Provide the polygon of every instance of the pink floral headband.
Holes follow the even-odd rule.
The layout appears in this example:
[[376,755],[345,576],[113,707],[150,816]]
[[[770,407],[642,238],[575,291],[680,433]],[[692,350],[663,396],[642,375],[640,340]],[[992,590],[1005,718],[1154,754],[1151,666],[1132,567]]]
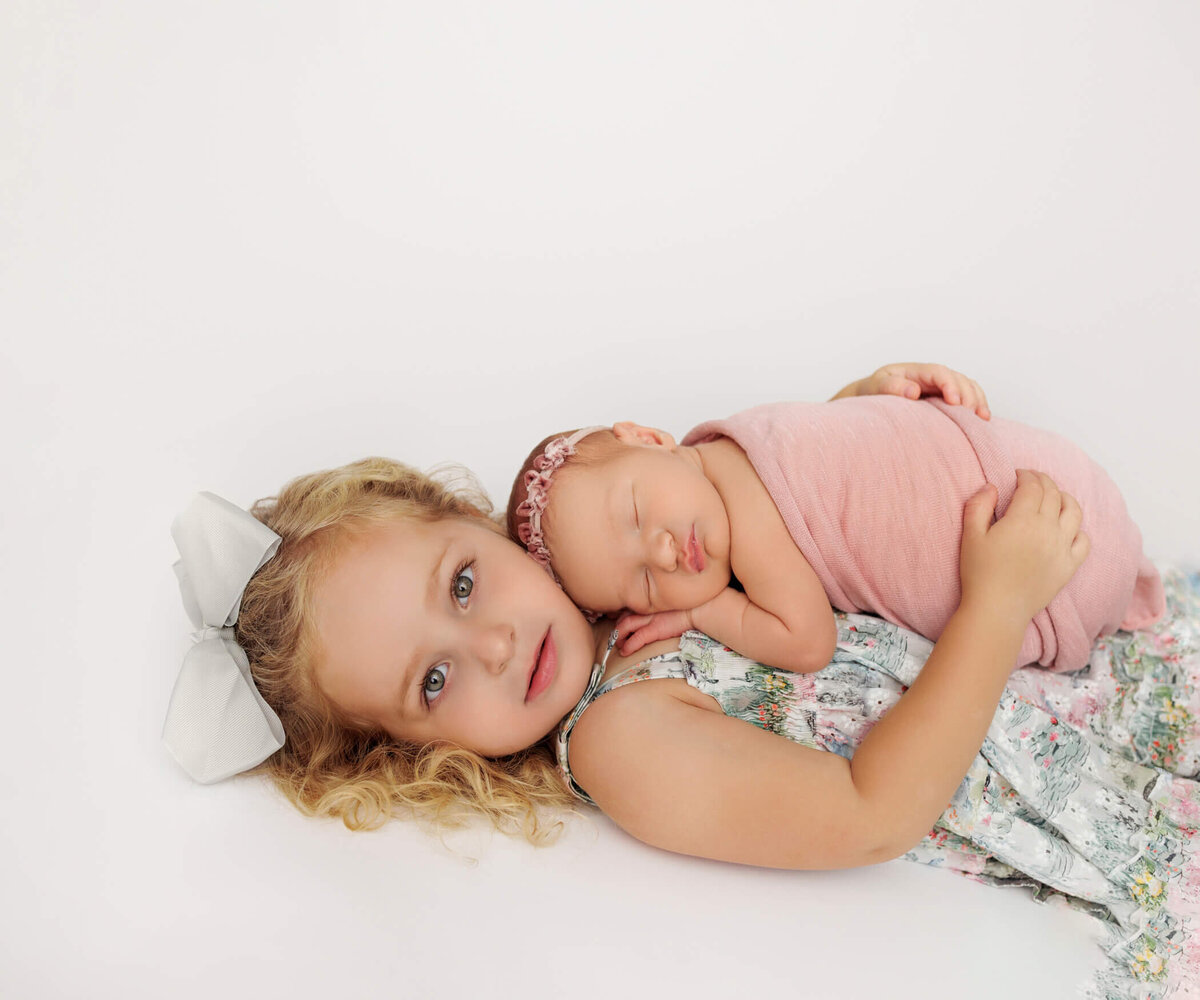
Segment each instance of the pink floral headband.
[[525,474],[524,479],[526,497],[516,508],[516,516],[522,520],[517,529],[519,539],[536,561],[546,569],[556,583],[561,584],[551,565],[550,553],[546,545],[541,521],[547,505],[552,477],[571,455],[575,455],[577,444],[588,435],[605,428],[601,426],[592,426],[578,430],[567,436],[560,436],[550,441]]

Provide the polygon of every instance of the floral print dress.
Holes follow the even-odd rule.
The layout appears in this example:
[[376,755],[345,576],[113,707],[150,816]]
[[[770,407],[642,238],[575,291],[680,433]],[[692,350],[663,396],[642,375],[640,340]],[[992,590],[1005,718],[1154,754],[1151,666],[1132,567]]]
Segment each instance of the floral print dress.
[[[1200,780],[1200,573],[1167,572],[1163,574],[1168,604],[1167,615],[1148,630],[1105,637],[1095,645],[1088,667],[1074,674],[1056,674],[1030,667],[1013,673],[979,752],[936,826],[904,858],[953,870],[985,883],[1031,887],[1036,898],[1085,909],[1102,922],[1106,961],[1085,994],[1097,998],[1182,998],[1200,995]],[[919,635],[871,616],[838,613],[838,645],[832,662],[819,673],[796,674],[751,661],[698,632],[684,633],[679,651],[650,659],[600,684],[604,665],[596,665],[590,687],[558,732],[558,760],[573,792],[591,802],[571,776],[568,760],[569,737],[579,716],[596,698],[617,687],[651,678],[675,677],[716,699],[725,713],[807,746],[852,757],[856,745],[913,682],[934,645]]]

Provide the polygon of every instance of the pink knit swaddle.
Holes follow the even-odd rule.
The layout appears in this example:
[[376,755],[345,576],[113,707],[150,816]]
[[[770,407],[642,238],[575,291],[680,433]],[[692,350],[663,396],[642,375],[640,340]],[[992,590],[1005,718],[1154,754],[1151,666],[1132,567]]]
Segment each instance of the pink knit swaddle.
[[936,640],[960,601],[959,556],[964,503],[988,481],[999,489],[998,516],[1006,509],[1015,487],[1017,467],[1043,471],[1080,502],[1091,549],[1088,559],[1046,609],[1036,616],[1024,637],[1019,664],[1038,663],[1059,671],[1077,670],[1087,663],[1094,638],[1119,628],[1140,628],[1160,618],[1166,607],[1159,573],[1141,551],[1141,537],[1114,482],[1082,450],[1058,435],[998,418],[985,422],[964,407],[933,400],[915,402],[892,396],[872,396],[817,403],[769,404],[695,427],[683,441],[684,445],[726,435],[743,448],[775,502],[799,549],[815,570],[834,608],[873,613]]

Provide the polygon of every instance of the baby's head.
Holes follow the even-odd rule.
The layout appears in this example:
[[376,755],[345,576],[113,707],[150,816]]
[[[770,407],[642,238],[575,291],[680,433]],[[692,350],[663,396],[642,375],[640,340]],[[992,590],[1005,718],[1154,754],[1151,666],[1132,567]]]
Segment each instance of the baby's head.
[[[537,818],[538,806],[569,803],[548,744],[545,740],[495,760],[457,742],[396,733],[366,700],[349,698],[344,680],[360,668],[361,643],[350,652],[331,644],[327,623],[358,612],[358,607],[338,606],[330,588],[391,540],[396,561],[384,567],[399,587],[415,582],[406,540],[449,531],[488,551],[478,559],[485,575],[494,563],[492,547],[502,560],[509,552],[541,580],[545,575],[504,537],[481,490],[466,475],[449,484],[387,459],[373,458],[294,479],[275,497],[258,501],[250,512],[282,538],[277,553],[252,577],[244,592],[236,625],[236,640],[247,655],[257,690],[281,719],[286,744],[260,766],[304,813],[339,816],[351,829],[377,826],[398,808],[445,823],[470,812],[486,814],[498,827],[520,829],[534,842],[550,835]],[[446,658],[434,686],[446,686],[446,704],[454,711],[456,697],[471,689],[462,679],[484,673],[458,652],[481,634],[465,614],[436,656]],[[454,579],[434,590],[426,573],[413,586],[450,606],[450,617],[470,604],[475,572],[456,564],[442,569]],[[549,586],[578,622],[563,615],[555,635],[591,668],[591,630],[555,587]],[[385,663],[404,663],[417,655],[403,635],[394,649],[385,649]],[[386,595],[375,601],[376,610],[398,618],[421,609],[383,606]],[[513,624],[512,632],[547,631],[540,619],[525,628]],[[370,629],[373,618],[350,621],[349,628]],[[510,577],[503,568],[495,570],[497,586]],[[400,687],[393,672],[385,698]],[[537,608],[544,606],[539,592],[527,602]],[[420,688],[425,664],[418,663],[416,679]],[[422,633],[421,656],[430,653]],[[365,604],[376,596],[368,589]]]
[[699,451],[678,445],[668,432],[623,421],[609,428],[590,428],[549,437],[532,450],[515,479],[507,508],[508,533],[540,560],[579,606],[604,615],[627,609],[642,613],[694,608],[718,595],[730,582],[730,527],[722,498],[705,474]]

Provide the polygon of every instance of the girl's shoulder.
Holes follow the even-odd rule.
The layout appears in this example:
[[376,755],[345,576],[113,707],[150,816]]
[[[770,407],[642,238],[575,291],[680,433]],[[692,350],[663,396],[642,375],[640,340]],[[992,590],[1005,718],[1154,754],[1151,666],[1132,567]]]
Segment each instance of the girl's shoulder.
[[585,789],[609,775],[621,755],[613,753],[614,747],[630,746],[671,726],[671,708],[679,705],[722,715],[722,708],[715,698],[697,689],[684,676],[683,659],[679,651],[680,641],[678,637],[653,643],[628,656],[620,656],[614,649],[604,662],[604,671],[581,710],[564,722],[565,735],[560,732],[560,759],[569,742],[570,776]]
[[[622,796],[637,799],[653,787],[649,784],[639,792],[638,781],[652,773],[654,762],[671,749],[684,750],[688,739],[679,723],[697,714],[725,716],[715,698],[694,688],[681,676],[650,676],[648,665],[637,663],[614,676],[620,683],[595,698],[578,718],[570,731],[569,756],[571,778],[595,801],[597,791],[619,787]],[[611,813],[611,805],[601,793],[600,806]]]

